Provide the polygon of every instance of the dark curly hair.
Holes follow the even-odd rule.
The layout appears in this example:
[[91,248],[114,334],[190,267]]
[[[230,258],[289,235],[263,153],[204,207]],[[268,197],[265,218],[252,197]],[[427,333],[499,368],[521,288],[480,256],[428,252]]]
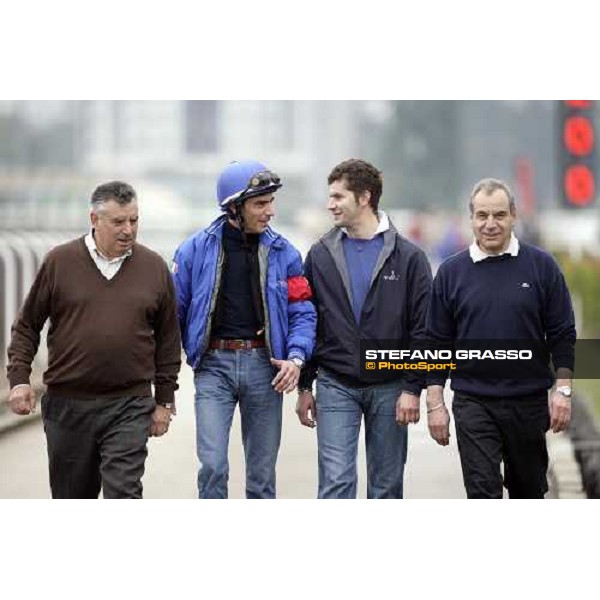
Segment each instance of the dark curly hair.
[[371,164],[363,160],[353,158],[344,161],[333,168],[328,177],[328,184],[331,185],[334,181],[345,180],[348,189],[354,193],[356,198],[366,191],[370,191],[370,205],[374,213],[377,213],[378,206],[382,191],[383,184],[382,179],[382,173],[375,167]]

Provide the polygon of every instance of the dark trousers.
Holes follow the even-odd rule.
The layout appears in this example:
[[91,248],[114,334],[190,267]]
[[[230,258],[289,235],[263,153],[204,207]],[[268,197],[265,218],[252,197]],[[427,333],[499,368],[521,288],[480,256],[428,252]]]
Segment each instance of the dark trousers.
[[[511,498],[543,498],[548,489],[547,482],[548,456],[545,435],[550,423],[547,393],[543,393],[532,396],[497,398],[468,396],[457,393],[454,398],[453,409],[464,482],[468,498],[502,498],[503,482]],[[504,482],[500,470],[501,462],[504,462]]]
[[152,413],[156,407],[153,397],[134,397],[79,399],[50,397],[46,394],[42,399],[42,415],[47,441],[50,484],[53,498],[88,499],[97,498],[101,488],[105,499],[124,498],[142,498],[142,482]]

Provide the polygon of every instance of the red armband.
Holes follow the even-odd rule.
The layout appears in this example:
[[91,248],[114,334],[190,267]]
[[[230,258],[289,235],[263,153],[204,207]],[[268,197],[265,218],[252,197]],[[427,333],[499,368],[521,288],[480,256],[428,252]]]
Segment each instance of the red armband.
[[294,302],[306,300],[310,300],[312,297],[312,292],[308,280],[303,276],[294,276],[287,279],[288,287],[288,302]]

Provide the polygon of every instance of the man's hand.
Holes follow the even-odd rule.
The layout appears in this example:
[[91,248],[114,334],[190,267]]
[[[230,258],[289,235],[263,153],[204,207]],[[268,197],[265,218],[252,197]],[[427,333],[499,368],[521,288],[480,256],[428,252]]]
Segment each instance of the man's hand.
[[173,403],[172,407],[168,408],[162,405],[158,404],[157,405],[152,416],[152,421],[150,429],[150,436],[154,436],[159,437],[165,434],[168,430],[172,415],[176,414],[175,404]]
[[271,358],[271,363],[280,370],[271,382],[275,390],[279,393],[289,393],[294,390],[298,382],[300,374],[300,368],[291,361],[289,360],[280,360]]
[[9,401],[12,412],[18,415],[26,415],[36,412],[36,399],[35,394],[29,385],[20,385],[22,386],[15,387],[10,391]]
[[405,391],[403,391],[399,397],[396,404],[396,422],[402,425],[406,425],[410,423],[418,423],[420,416],[420,396],[415,395]]
[[437,404],[438,408],[434,408],[431,412],[428,411],[427,417],[428,423],[428,427],[431,437],[440,445],[445,446],[449,444],[449,439],[450,435],[449,430],[450,417],[446,406],[443,404]]
[[553,432],[556,433],[563,431],[568,427],[571,417],[571,399],[558,392],[555,391],[551,396],[549,409],[550,413],[550,427]]
[[426,405],[427,407],[428,427],[431,437],[440,445],[448,445],[450,436],[449,429],[450,416],[445,405],[443,395],[444,387],[440,385],[430,385],[427,389]]
[[303,391],[299,393],[296,408],[296,413],[302,425],[312,428],[316,427],[316,405],[314,397],[311,391]]

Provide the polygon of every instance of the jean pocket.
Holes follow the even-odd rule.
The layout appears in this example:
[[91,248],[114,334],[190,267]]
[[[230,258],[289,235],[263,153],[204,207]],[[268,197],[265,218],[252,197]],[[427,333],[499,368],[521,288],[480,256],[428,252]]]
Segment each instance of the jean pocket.
[[209,363],[215,359],[219,357],[222,351],[215,349],[209,349],[204,353],[202,358],[198,366],[193,373],[197,374],[205,367],[207,363]]

